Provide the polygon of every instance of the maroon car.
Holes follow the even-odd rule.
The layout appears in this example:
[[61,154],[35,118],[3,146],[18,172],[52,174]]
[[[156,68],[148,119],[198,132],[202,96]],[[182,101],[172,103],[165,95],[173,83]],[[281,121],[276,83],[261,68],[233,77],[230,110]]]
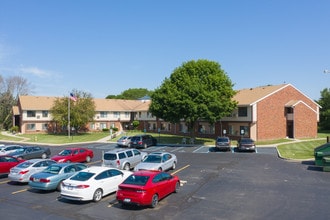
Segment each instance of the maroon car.
[[6,155],[2,155],[4,156],[0,156],[0,175],[4,175],[9,173],[11,168],[19,164],[20,163],[24,162],[26,160],[21,160],[15,157]]
[[80,148],[76,147],[78,148],[69,148],[65,149],[62,151],[57,155],[52,157],[51,159],[56,161],[60,163],[69,162],[85,162],[89,163],[93,157],[94,155],[93,151],[90,149],[84,148]]

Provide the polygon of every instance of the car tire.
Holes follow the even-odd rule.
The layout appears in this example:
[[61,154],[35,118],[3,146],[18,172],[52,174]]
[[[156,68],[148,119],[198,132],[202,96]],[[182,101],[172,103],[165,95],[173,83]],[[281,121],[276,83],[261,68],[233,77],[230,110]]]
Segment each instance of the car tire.
[[151,201],[151,207],[154,208],[158,205],[158,195],[156,194],[154,194]]
[[89,163],[91,161],[91,157],[89,156],[86,157],[86,162]]
[[176,162],[173,162],[172,168],[170,169],[175,170],[176,168]]
[[174,192],[177,193],[179,192],[180,188],[180,181],[176,182],[176,183]]
[[130,171],[130,164],[128,163],[126,163],[123,168],[125,170]]
[[144,143],[143,146],[144,150],[145,149],[148,147],[146,143]]
[[103,194],[101,189],[99,188],[97,189],[96,189],[93,195],[93,201],[95,202],[99,202],[102,198],[102,194]]
[[47,154],[45,153],[44,152],[41,156],[42,159],[46,159],[47,158]]
[[160,171],[161,173],[162,169],[161,166],[160,168],[159,166],[158,171]]
[[56,188],[56,191],[61,192],[61,185],[63,181],[62,179],[58,184]]

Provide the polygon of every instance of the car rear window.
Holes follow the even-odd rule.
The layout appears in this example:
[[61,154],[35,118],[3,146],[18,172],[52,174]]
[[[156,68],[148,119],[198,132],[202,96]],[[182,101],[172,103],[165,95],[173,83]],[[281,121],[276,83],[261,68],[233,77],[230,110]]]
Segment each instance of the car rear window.
[[83,172],[83,171],[78,173],[69,179],[73,180],[82,181],[86,181],[91,178],[91,177],[95,175],[95,173],[87,172]]
[[149,176],[145,176],[135,175],[134,174],[132,175],[127,178],[126,179],[123,183],[124,184],[137,185],[144,186],[147,182],[149,178]]
[[131,140],[132,141],[140,141],[141,137],[139,136],[134,136],[136,137],[132,137]]
[[228,138],[219,138],[218,137],[217,142],[228,142]]
[[105,153],[104,156],[104,160],[116,160],[117,159],[117,155],[112,153]]

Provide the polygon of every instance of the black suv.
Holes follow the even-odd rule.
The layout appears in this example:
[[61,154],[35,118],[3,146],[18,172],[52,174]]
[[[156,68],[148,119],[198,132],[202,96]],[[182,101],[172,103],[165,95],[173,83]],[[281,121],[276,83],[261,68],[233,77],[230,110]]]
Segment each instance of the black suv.
[[137,148],[148,148],[146,147],[157,145],[157,139],[150,135],[136,135],[131,138],[130,147]]
[[230,151],[231,149],[231,142],[229,138],[227,137],[217,137],[216,141],[215,142],[215,148],[219,150],[223,150]]

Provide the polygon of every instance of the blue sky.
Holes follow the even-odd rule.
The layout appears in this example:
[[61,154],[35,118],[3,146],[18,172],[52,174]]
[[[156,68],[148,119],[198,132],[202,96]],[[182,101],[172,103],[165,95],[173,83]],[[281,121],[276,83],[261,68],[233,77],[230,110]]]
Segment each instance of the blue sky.
[[268,85],[290,83],[311,98],[316,100],[320,98],[320,91],[330,86],[330,74],[323,74],[324,69],[330,69],[330,1],[326,0],[170,0],[163,1],[149,0],[0,0],[0,74],[4,77],[17,75],[26,78],[34,87],[33,95],[50,96],[64,96],[74,89],[90,92],[95,98],[103,98],[111,94],[117,95],[129,88],[145,88],[152,90],[160,86],[165,78],[170,76],[174,69],[191,60],[205,59],[218,62],[235,85],[233,89],[240,89]]

